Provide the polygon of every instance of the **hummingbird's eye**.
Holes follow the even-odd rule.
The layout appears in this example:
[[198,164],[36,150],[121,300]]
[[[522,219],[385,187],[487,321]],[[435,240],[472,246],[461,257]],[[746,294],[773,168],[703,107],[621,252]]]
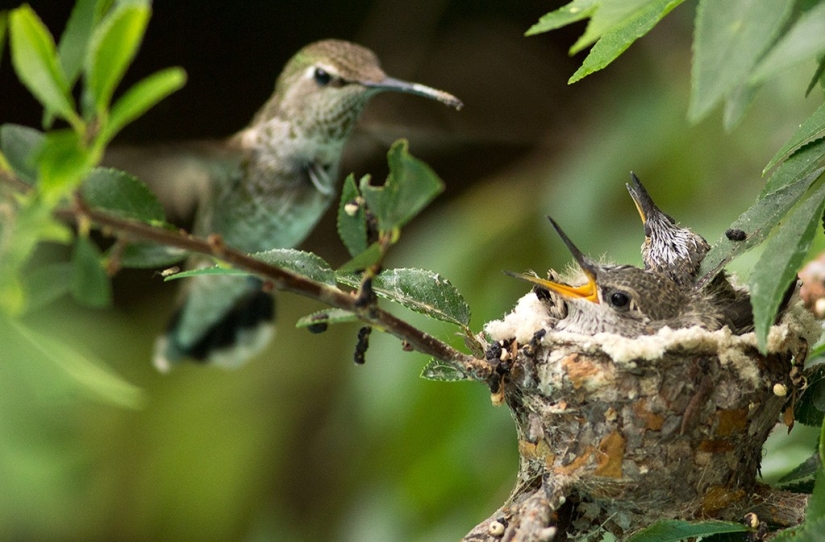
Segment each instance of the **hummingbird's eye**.
[[630,297],[626,293],[619,291],[613,291],[608,297],[609,304],[615,309],[620,310],[628,310],[630,303]]
[[315,81],[319,86],[323,87],[329,84],[333,77],[325,70],[323,68],[317,67],[314,72],[313,76]]

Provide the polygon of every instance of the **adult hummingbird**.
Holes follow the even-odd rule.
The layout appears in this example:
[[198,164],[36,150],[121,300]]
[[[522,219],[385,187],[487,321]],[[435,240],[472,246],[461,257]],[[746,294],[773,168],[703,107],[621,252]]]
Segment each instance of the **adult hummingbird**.
[[[324,40],[305,46],[289,60],[277,80],[273,95],[255,115],[250,125],[229,139],[224,153],[211,164],[210,184],[201,199],[195,219],[194,234],[202,236],[219,233],[226,245],[251,253],[270,249],[295,247],[305,239],[335,198],[338,187],[338,167],[344,145],[362,111],[372,97],[381,92],[403,92],[437,100],[459,109],[463,104],[449,93],[388,77],[382,70],[375,54],[367,48],[341,40]],[[153,362],[163,372],[184,357],[225,366],[237,366],[264,347],[273,333],[274,298],[262,290],[262,282],[255,278],[223,275],[189,278],[180,304],[165,333],[156,342]],[[213,264],[206,257],[192,259],[190,266],[201,267]]]
[[597,263],[584,255],[573,243],[553,219],[549,219],[586,277],[586,284],[573,286],[529,275],[510,273],[563,297],[567,306],[567,315],[557,323],[556,329],[590,335],[600,332],[608,332],[630,337],[653,333],[666,326],[674,329],[698,326],[710,330],[715,330],[729,324],[725,312],[714,304],[713,299],[694,289],[682,287],[664,274],[627,265],[617,265]]
[[[678,285],[687,288],[692,288],[699,278],[698,273],[702,261],[711,247],[704,237],[681,225],[657,206],[637,176],[631,171],[632,184],[626,184],[644,225],[645,239],[641,247],[645,269],[651,271],[664,274],[670,278]],[[724,312],[726,321],[734,333],[740,334],[751,330],[753,326],[753,316],[748,292],[731,284],[726,273],[722,270],[702,288],[704,294],[711,297],[718,309]]]

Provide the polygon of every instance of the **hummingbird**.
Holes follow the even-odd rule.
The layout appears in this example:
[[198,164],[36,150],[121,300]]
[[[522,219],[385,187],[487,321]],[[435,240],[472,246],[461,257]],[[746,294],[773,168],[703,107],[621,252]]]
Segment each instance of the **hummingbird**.
[[[209,182],[197,209],[193,231],[200,236],[219,234],[226,245],[249,253],[297,246],[307,237],[335,198],[338,187],[338,170],[343,148],[368,100],[382,92],[400,92],[426,97],[460,109],[463,103],[449,93],[386,76],[376,55],[367,48],[342,40],[324,40],[305,46],[288,61],[277,80],[274,93],[253,118],[251,124],[230,138],[220,156],[212,162]],[[165,371],[184,358],[230,367],[239,365],[266,346],[274,330],[275,299],[262,289],[261,279],[226,275],[209,275],[189,278],[180,303],[164,334],[156,340],[153,362],[160,371]],[[191,259],[190,267],[202,267],[214,264],[206,257]]]
[[645,239],[641,248],[645,269],[666,274],[680,286],[693,285],[702,260],[710,248],[708,242],[700,235],[688,228],[680,226],[672,217],[659,209],[635,173],[631,172],[631,184],[626,184],[644,225]]
[[507,273],[513,276],[523,279],[563,297],[567,306],[567,316],[557,322],[556,329],[589,335],[601,332],[608,332],[630,337],[654,333],[665,326],[675,329],[698,326],[711,331],[730,324],[726,313],[714,304],[713,299],[698,290],[682,287],[665,274],[632,266],[597,263],[582,253],[552,218],[548,217],[587,279],[585,284],[574,286],[525,274]]
[[[645,239],[641,247],[645,270],[665,274],[679,286],[692,288],[699,279],[697,275],[702,261],[711,247],[706,239],[689,228],[681,225],[657,206],[635,173],[631,172],[631,184],[626,185],[635,204],[644,225]],[[753,318],[748,291],[732,285],[725,271],[721,271],[703,287],[703,293],[712,298],[718,309],[725,313],[725,317],[733,333],[740,334],[751,330],[753,326]]]

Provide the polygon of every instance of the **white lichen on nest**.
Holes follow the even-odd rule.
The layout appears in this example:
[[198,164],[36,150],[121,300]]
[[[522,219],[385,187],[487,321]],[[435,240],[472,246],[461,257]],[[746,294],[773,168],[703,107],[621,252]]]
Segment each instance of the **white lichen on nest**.
[[514,338],[519,343],[527,343],[539,330],[552,328],[552,319],[548,312],[545,304],[531,291],[519,299],[514,309],[501,320],[494,320],[485,324],[484,330],[493,341],[506,340]]
[[[712,332],[698,327],[675,329],[667,327],[660,329],[654,334],[630,338],[612,333],[598,333],[592,336],[553,330],[554,321],[545,304],[531,292],[521,298],[514,309],[501,320],[491,321],[483,328],[493,341],[514,339],[520,344],[525,344],[541,329],[548,331],[540,343],[552,350],[562,348],[569,352],[572,347],[582,353],[606,353],[617,366],[632,369],[640,359],[650,361],[661,358],[669,352],[716,355],[722,365],[732,365],[745,381],[757,386],[759,379],[759,369],[747,351],[757,348],[756,335],[752,332],[736,336],[726,327]],[[780,322],[769,330],[767,345],[767,353],[778,353],[789,352],[796,356],[805,355],[808,346],[815,343],[822,331],[820,325],[800,303],[794,303],[783,315]]]

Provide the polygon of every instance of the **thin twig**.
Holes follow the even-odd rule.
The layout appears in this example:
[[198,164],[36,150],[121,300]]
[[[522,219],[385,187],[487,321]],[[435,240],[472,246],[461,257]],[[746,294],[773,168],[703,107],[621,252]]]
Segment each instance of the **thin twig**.
[[476,379],[483,380],[489,375],[489,367],[486,362],[465,354],[378,307],[358,305],[358,298],[337,288],[313,281],[302,276],[253,258],[244,253],[224,245],[220,236],[213,235],[206,239],[197,237],[178,231],[173,231],[126,219],[89,207],[83,199],[77,196],[72,207],[57,210],[56,214],[61,218],[77,222],[83,216],[98,225],[127,235],[131,238],[146,240],[196,253],[214,256],[238,268],[247,270],[268,280],[276,289],[291,292],[317,300],[327,305],[352,312],[365,322],[400,339],[418,351],[450,364]]

